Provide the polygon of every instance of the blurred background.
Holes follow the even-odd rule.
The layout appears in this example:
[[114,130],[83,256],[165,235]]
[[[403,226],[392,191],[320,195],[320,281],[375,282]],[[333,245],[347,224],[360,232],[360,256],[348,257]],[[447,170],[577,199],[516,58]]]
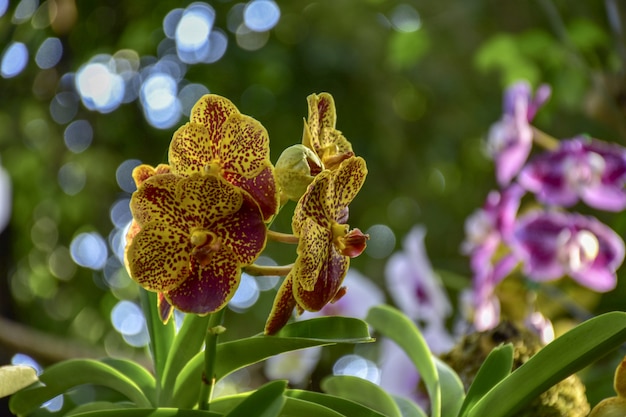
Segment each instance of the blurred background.
[[[145,361],[147,336],[138,305],[138,287],[128,277],[121,262],[124,230],[130,219],[128,204],[134,186],[130,174],[135,165],[166,163],[168,143],[177,127],[187,121],[192,104],[207,91],[225,96],[268,129],[274,163],[284,148],[300,142],[309,93],[329,92],[334,96],[338,118],[337,126],[351,142],[356,153],[366,159],[369,171],[365,186],[350,207],[350,225],[371,234],[368,250],[351,265],[385,292],[384,269],[389,255],[401,249],[404,236],[418,223],[427,227],[426,246],[433,267],[441,275],[453,304],[471,277],[467,258],[460,253],[465,218],[483,204],[487,192],[496,187],[493,166],[483,142],[490,125],[500,117],[503,88],[517,79],[527,79],[535,87],[544,82],[553,86],[553,97],[535,119],[536,125],[560,139],[586,133],[604,140],[626,143],[626,110],[624,3],[610,0],[573,2],[554,0],[498,1],[350,0],[152,1],[0,0],[0,363],[10,363],[18,352],[45,365],[76,355],[121,355]],[[227,312],[228,338],[260,333],[275,293],[276,279],[255,280],[246,276],[238,300]],[[623,283],[592,303],[594,312],[623,308],[626,288]],[[293,262],[293,247],[269,244],[263,262],[283,264]],[[626,229],[625,215],[598,216],[623,235]],[[282,212],[273,228],[290,232],[290,216]]]

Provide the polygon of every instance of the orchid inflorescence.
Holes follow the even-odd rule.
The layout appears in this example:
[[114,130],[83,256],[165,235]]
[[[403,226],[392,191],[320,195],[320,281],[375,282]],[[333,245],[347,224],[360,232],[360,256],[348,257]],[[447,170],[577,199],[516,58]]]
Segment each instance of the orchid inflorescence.
[[[351,258],[363,253],[368,236],[348,226],[348,206],[363,185],[367,172],[364,159],[355,155],[349,142],[336,127],[335,105],[331,95],[324,93],[308,96],[308,118],[305,122],[302,143],[286,148],[274,167],[270,160],[269,135],[260,122],[241,113],[230,100],[213,94],[202,96],[192,109],[189,121],[175,132],[169,147],[168,163],[156,166],[140,165],[132,173],[137,187],[130,204],[133,219],[127,234],[125,261],[129,275],[145,289],[158,293],[159,312],[163,322],[167,322],[175,308],[183,312],[205,315],[223,309],[236,292],[243,270],[252,275],[285,275],[266,325],[265,334],[274,334],[288,322],[293,312],[318,311],[328,303],[338,300],[346,291],[342,284]],[[253,263],[265,249],[267,238],[297,244],[297,258],[293,264],[282,267],[264,267]],[[269,230],[269,225],[289,199],[297,202],[292,221],[292,235]]]
[[[505,92],[503,116],[492,126],[487,140],[496,166],[496,179],[501,189],[490,192],[484,206],[469,217],[466,223],[466,238],[463,249],[469,255],[473,275],[472,303],[474,312],[473,322],[478,331],[492,328],[500,321],[500,306],[494,290],[501,281],[519,267],[523,276],[531,281],[546,282],[569,276],[582,285],[598,292],[607,292],[617,285],[616,271],[623,262],[625,251],[623,240],[617,233],[594,217],[567,211],[579,201],[594,209],[616,212],[626,209],[626,148],[583,135],[570,139],[558,140],[537,129],[531,122],[539,109],[550,96],[550,88],[546,85],[539,86],[533,98],[530,84],[518,81]],[[539,144],[541,151],[531,157],[533,144]],[[535,197],[525,206],[522,200],[527,194]]]

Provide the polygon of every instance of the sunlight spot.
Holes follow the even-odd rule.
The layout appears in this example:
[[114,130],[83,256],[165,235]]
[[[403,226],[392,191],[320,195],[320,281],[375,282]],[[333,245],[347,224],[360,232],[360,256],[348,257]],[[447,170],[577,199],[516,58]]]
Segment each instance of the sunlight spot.
[[333,375],[346,375],[355,376],[367,380],[376,384],[380,383],[380,372],[375,363],[356,354],[348,354],[338,359],[333,366]]
[[103,268],[107,259],[108,253],[106,242],[98,232],[91,232],[89,233],[81,233],[74,238],[70,245],[70,252],[73,260],[80,266],[86,267],[95,270],[99,270]]
[[0,66],[0,74],[4,78],[11,78],[16,76],[24,70],[28,62],[28,51],[25,44],[18,42],[13,42],[5,51]]
[[244,24],[250,29],[256,32],[263,32],[272,29],[278,22],[280,18],[280,10],[277,4],[271,0],[253,0],[246,5],[243,14]]
[[378,259],[382,259],[390,255],[395,248],[396,240],[395,234],[388,226],[381,224],[370,226],[366,233],[370,235],[370,239],[367,244],[366,253],[373,258]]
[[390,20],[395,30],[402,32],[413,32],[419,30],[422,24],[421,18],[416,9],[407,4],[400,4],[393,9],[390,16]]
[[241,280],[238,288],[228,305],[233,311],[242,312],[253,305],[259,299],[259,289],[256,280],[246,273],[241,273]]
[[93,130],[90,123],[86,120],[75,120],[66,127],[64,134],[64,142],[69,150],[74,153],[80,153],[86,150],[90,145],[93,139]]
[[38,66],[42,69],[46,69],[54,67],[60,60],[62,56],[63,51],[63,47],[61,42],[58,38],[54,37],[49,37],[42,43],[37,52],[35,56],[35,61]]
[[113,71],[114,62],[109,55],[100,55],[93,58],[89,63],[82,66],[78,71],[76,75],[76,87],[82,99],[84,105],[90,110],[94,110],[104,113],[108,113],[116,109],[121,103],[124,97],[125,87],[124,81],[121,76]]
[[148,76],[148,77],[141,86],[140,97],[146,119],[152,126],[162,129],[166,129],[175,125],[181,117],[181,104],[177,97],[177,82],[171,75],[161,72],[156,72]]
[[133,169],[142,163],[139,159],[129,159],[124,161],[120,164],[116,170],[116,180],[120,188],[126,192],[131,193],[135,191],[136,187],[132,174]]

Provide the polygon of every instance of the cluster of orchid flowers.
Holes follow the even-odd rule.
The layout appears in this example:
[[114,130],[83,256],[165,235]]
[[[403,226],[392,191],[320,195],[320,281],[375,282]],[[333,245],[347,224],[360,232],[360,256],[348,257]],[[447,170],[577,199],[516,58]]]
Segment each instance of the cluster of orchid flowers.
[[[616,144],[605,142],[582,135],[570,139],[556,140],[530,124],[537,111],[550,96],[550,88],[546,85],[540,86],[533,96],[531,88],[526,82],[517,82],[507,89],[504,96],[504,111],[501,119],[492,126],[488,136],[488,145],[493,155],[499,189],[490,192],[483,207],[470,216],[466,222],[466,240],[462,248],[469,257],[474,279],[470,303],[473,307],[473,323],[478,331],[491,329],[500,321],[500,304],[494,290],[501,281],[519,267],[523,276],[532,281],[545,282],[569,276],[582,285],[598,292],[607,292],[616,286],[616,271],[623,262],[625,250],[623,240],[609,227],[594,217],[566,210],[581,201],[591,208],[616,212],[626,208],[626,149]],[[543,148],[541,152],[531,156],[534,142]],[[527,206],[521,203],[527,194],[535,196]],[[530,322],[536,319],[537,312],[529,312]]]
[[[346,291],[342,284],[351,259],[364,251],[368,236],[348,226],[348,206],[363,185],[367,172],[364,159],[355,155],[349,142],[336,127],[335,104],[330,94],[308,96],[308,118],[305,122],[302,143],[288,148],[282,153],[275,166],[270,162],[268,133],[259,121],[240,113],[234,104],[225,98],[211,94],[203,96],[192,109],[189,121],[175,132],[169,147],[168,163],[156,166],[140,165],[132,172],[137,189],[133,194],[130,205],[133,218],[126,237],[125,264],[130,276],[145,289],[158,293],[158,308],[162,322],[167,322],[175,310],[202,315],[213,313],[224,308],[237,290],[243,270],[252,275],[285,275],[265,327],[265,334],[274,334],[288,322],[293,312],[318,311],[328,303],[338,300]],[[265,267],[254,263],[265,247],[267,239],[297,244],[297,258],[293,264],[279,267]],[[288,200],[297,201],[292,220],[292,235],[270,230],[271,222]]]

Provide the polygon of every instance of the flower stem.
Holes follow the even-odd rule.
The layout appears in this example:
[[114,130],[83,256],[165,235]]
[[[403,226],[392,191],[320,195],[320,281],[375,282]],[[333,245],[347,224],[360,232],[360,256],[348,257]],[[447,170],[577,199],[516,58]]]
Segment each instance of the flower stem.
[[271,230],[267,230],[267,238],[278,242],[293,244],[297,244],[299,242],[299,238],[293,234],[289,234],[278,232]]
[[556,150],[559,146],[559,140],[533,126],[532,128],[533,132],[533,141],[547,150]]
[[243,268],[243,271],[250,275],[255,276],[287,276],[293,267],[294,265],[293,263],[288,265],[283,265],[271,266],[252,264],[247,266]]
[[210,315],[205,342],[205,353],[204,358],[205,368],[202,377],[202,382],[199,401],[199,408],[202,410],[209,410],[209,405],[212,397],[216,382],[215,373],[215,367],[217,344],[218,336],[226,330],[221,324],[224,312],[224,308]]

